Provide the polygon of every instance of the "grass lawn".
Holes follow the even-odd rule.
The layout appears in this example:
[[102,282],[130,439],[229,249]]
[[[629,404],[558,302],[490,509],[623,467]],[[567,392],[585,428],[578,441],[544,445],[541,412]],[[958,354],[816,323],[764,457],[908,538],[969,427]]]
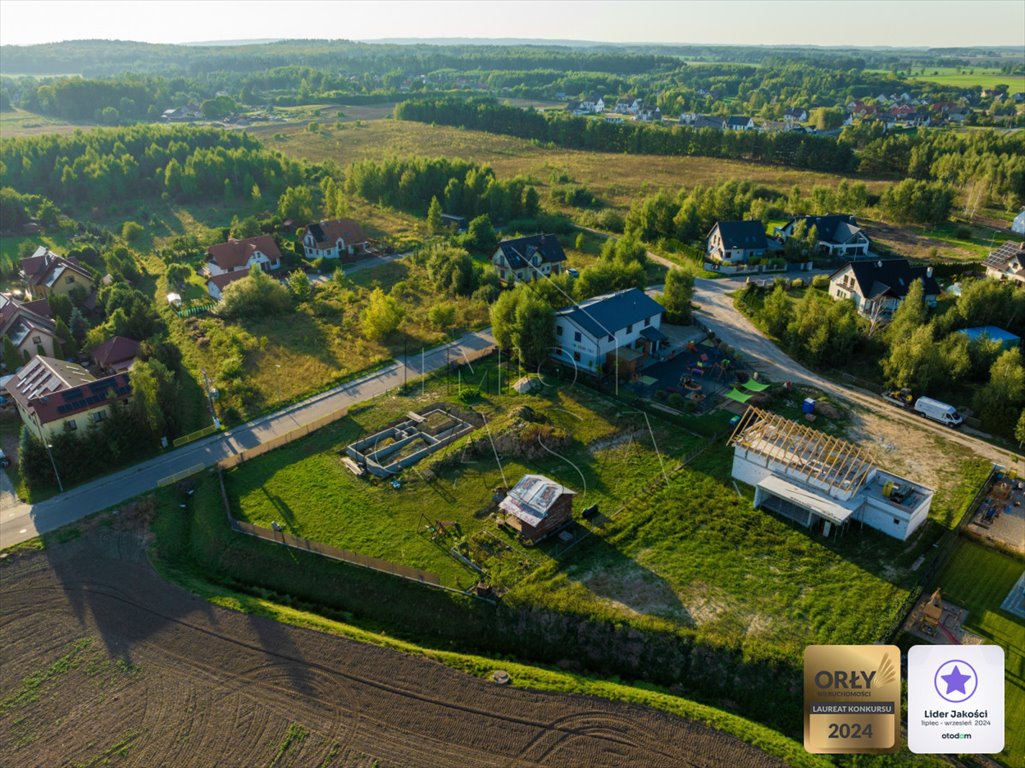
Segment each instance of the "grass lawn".
[[5,138],[42,134],[71,133],[76,130],[99,127],[91,123],[71,123],[64,120],[33,113],[20,109],[14,108],[8,111],[0,111],[0,133]]
[[902,255],[920,259],[931,258],[934,250],[937,257],[945,260],[980,261],[1003,242],[1021,238],[1009,230],[1009,225],[999,228],[980,223],[950,222],[937,226],[928,226],[910,224],[892,225],[870,219],[864,219],[862,223],[871,239]]
[[1025,569],[1025,563],[965,539],[937,581],[944,598],[967,609],[970,613],[965,627],[985,638],[987,642],[1003,646],[1006,656],[1005,701],[1006,749],[997,757],[1012,766],[1025,766],[1025,622],[1001,610],[1000,605]]
[[[274,519],[298,535],[437,573],[449,584],[467,586],[477,579],[447,553],[452,540],[442,547],[421,534],[425,519],[457,521],[474,560],[487,561],[492,579],[511,584],[520,576],[522,560],[534,567],[549,560],[552,544],[526,551],[486,519],[496,487],[511,487],[524,473],[544,473],[579,493],[573,504],[579,510],[594,503],[611,512],[629,494],[660,473],[659,459],[641,413],[625,413],[623,405],[581,386],[565,385],[528,396],[514,394],[509,386],[518,375],[514,369],[503,369],[500,388],[497,361],[487,360],[462,373],[487,394],[472,407],[487,418],[489,426],[473,436],[495,436],[517,428],[510,411],[525,405],[571,435],[573,440],[551,453],[535,449],[530,456],[505,448],[482,455],[464,454],[458,446],[445,451],[454,455],[451,467],[434,471],[437,480],[426,481],[423,471],[432,464],[432,456],[402,475],[399,491],[384,482],[357,478],[342,466],[340,454],[348,442],[389,425],[414,408],[451,400],[452,381],[437,378],[414,396],[380,398],[320,432],[229,472],[229,490],[245,519],[267,526]],[[701,439],[675,426],[652,420],[655,441],[669,464]],[[511,563],[507,544],[517,552]]]

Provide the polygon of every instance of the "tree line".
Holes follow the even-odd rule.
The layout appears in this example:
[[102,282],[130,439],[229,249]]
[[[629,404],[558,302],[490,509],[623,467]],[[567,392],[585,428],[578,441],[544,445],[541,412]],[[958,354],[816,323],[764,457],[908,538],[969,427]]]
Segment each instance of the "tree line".
[[393,158],[380,162],[369,160],[359,161],[349,166],[345,173],[345,191],[371,201],[423,215],[436,198],[446,213],[473,218],[487,213],[494,223],[505,223],[512,220],[534,218],[540,210],[539,196],[535,188],[522,178],[498,180],[490,166],[483,166],[460,159],[413,157],[403,159]]
[[846,144],[831,139],[796,133],[765,133],[753,131],[723,132],[710,129],[695,129],[685,126],[666,127],[636,122],[615,122],[574,116],[564,113],[542,113],[499,104],[494,99],[445,97],[438,99],[410,100],[396,105],[395,116],[399,119],[448,125],[509,135],[566,148],[622,153],[682,156],[702,156],[761,162],[820,171],[841,172],[853,170],[856,162],[852,149]]
[[306,165],[264,148],[259,142],[246,134],[210,128],[151,126],[134,126],[61,135],[44,135],[11,139],[0,144],[0,186],[13,188],[19,192],[43,195],[60,205],[130,197],[157,197],[166,193],[172,198],[189,200],[252,195],[255,188],[274,197],[289,185],[306,182]]

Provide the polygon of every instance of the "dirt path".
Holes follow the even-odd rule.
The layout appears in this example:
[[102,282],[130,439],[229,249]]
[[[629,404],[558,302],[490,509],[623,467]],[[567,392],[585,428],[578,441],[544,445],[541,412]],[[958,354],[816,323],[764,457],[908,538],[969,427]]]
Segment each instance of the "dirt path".
[[633,766],[777,766],[781,762],[738,740],[698,724],[640,707],[584,697],[538,693],[496,686],[427,660],[230,611],[208,603],[160,579],[146,559],[141,527],[98,526],[75,541],[0,561],[0,643],[5,661],[0,669],[0,765],[65,765],[109,761],[116,765],[235,766],[394,765],[482,767],[544,765]]

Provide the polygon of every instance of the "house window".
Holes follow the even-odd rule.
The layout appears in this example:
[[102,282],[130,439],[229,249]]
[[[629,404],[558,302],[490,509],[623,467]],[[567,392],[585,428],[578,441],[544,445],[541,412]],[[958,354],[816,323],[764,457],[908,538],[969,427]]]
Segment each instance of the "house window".
[[579,332],[574,332],[574,341],[577,342],[581,342],[582,340],[582,334],[578,331]]
[[32,342],[35,344],[41,344],[41,338],[40,336],[37,336],[33,337]]
[[104,411],[94,411],[89,417],[91,422],[95,424],[102,421],[107,417],[107,413]]
[[633,329],[633,324],[629,324],[631,325],[628,325],[626,330],[627,334],[632,333]]
[[610,334],[607,338],[608,342],[614,342],[614,336]]
[[646,327],[650,326],[651,322],[651,318],[646,318],[644,322],[644,326]]
[[560,337],[563,335],[563,327],[561,326],[556,326],[556,335]]
[[74,276],[69,274],[68,277],[68,282],[73,283],[75,282]]
[[581,360],[581,356],[579,352],[574,352],[573,354],[573,358],[576,362]]
[[893,519],[892,517],[893,522],[895,525],[899,525],[900,524],[900,520],[898,518],[894,517]]
[[64,427],[65,431],[69,431],[69,432],[77,430],[77,425],[74,419],[70,419],[64,422]]

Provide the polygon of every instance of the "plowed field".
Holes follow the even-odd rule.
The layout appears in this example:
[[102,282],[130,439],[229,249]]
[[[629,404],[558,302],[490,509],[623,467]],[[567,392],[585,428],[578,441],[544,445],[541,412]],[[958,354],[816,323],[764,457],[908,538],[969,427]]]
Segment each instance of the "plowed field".
[[547,694],[496,686],[424,659],[215,607],[160,578],[145,558],[144,534],[134,525],[95,528],[78,539],[37,552],[13,554],[0,564],[0,762],[4,766],[136,765],[141,766],[517,766],[773,766],[781,763],[740,741],[699,724],[640,707],[575,696]]

